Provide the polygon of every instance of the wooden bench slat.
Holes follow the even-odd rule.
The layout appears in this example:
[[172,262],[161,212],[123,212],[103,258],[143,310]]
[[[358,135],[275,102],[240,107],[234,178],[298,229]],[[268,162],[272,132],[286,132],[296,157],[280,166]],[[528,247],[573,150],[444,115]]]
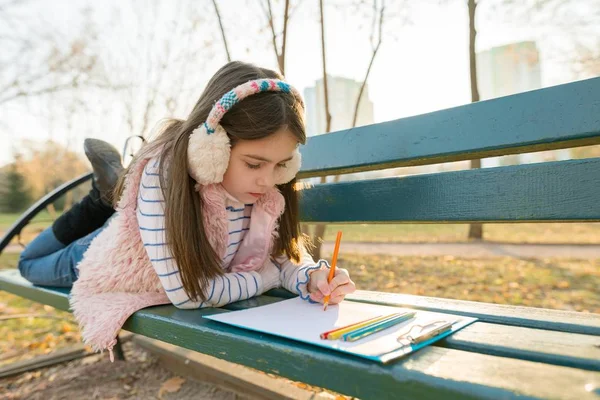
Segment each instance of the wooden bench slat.
[[587,391],[585,385],[600,385],[600,373],[507,358],[436,347],[430,347],[417,352],[405,359],[389,365],[380,365],[347,355],[277,337],[261,334],[203,319],[202,314],[220,312],[214,309],[204,310],[179,310],[171,306],[161,306],[138,311],[126,323],[124,328],[130,331],[261,370],[366,399],[396,398],[401,394],[409,398],[510,398],[518,395],[543,398],[554,397],[578,399],[593,399],[595,395]]
[[[511,326],[481,322],[478,321],[434,345],[454,349],[511,358],[596,371],[600,371],[600,337],[596,336]],[[224,308],[230,310],[237,310],[264,305],[283,300],[283,298],[264,295],[258,298],[231,304]],[[277,290],[269,293],[277,296]]]
[[[534,329],[476,322],[468,327],[440,342],[437,345],[459,350],[483,353],[498,356],[523,359],[591,370],[596,371],[600,370],[600,348],[593,347],[600,344],[597,336],[568,334],[561,332],[553,332]],[[50,305],[62,310],[68,311],[68,289],[49,289],[38,287],[34,288],[21,277],[16,270],[0,272],[0,290],[16,293],[21,296]],[[269,292],[270,296],[262,296],[245,301],[229,304],[224,309],[235,310],[269,304],[293,296],[289,292],[282,290],[274,290]],[[517,333],[521,335],[517,341],[514,337]]]
[[[586,314],[536,308],[497,305],[491,308],[489,303],[474,302],[368,291],[358,291],[346,298],[356,301],[407,307],[432,311],[438,311],[461,315],[477,316],[480,320],[434,345],[460,350],[547,363],[596,371],[600,371],[600,333],[582,334],[570,333],[577,330],[600,332],[600,316],[596,314]],[[292,297],[289,292],[279,289],[268,291],[267,295],[285,298]],[[549,312],[554,315],[552,320],[559,320],[567,324],[557,326],[551,322],[539,329],[541,322],[546,322]],[[521,324],[530,328],[504,324],[507,316],[518,318]],[[451,302],[457,308],[441,310],[438,306],[439,302]],[[577,326],[582,319],[591,323],[591,326]],[[559,328],[567,326],[571,329],[563,332]],[[482,321],[493,321],[497,323],[488,323]],[[374,296],[382,301],[373,300]]]
[[536,151],[582,146],[600,143],[600,128],[597,117],[600,113],[600,77],[480,102],[403,119],[345,130],[310,138],[303,151],[303,164],[299,178],[332,174],[356,172],[403,166],[422,165]]
[[71,289],[61,288],[51,288],[34,286],[23,278],[21,276],[18,270],[13,269],[0,271],[0,290],[17,295],[21,297],[47,305],[51,306],[63,311],[70,311],[69,308],[68,296]]
[[491,355],[513,358],[596,371],[600,371],[600,338],[596,336],[560,332],[479,322],[475,322],[467,327],[439,342],[438,345],[449,348]]
[[399,306],[430,311],[434,311],[479,318],[483,322],[522,327],[556,331],[600,336],[600,314],[594,314],[538,308],[506,305],[421,296],[357,290],[354,294],[347,295],[346,299],[370,303]]
[[378,222],[382,223],[403,222],[464,222],[477,221],[500,222],[533,221],[600,221],[600,158],[451,172],[434,174],[318,185],[302,191],[301,202],[301,217],[304,222]]

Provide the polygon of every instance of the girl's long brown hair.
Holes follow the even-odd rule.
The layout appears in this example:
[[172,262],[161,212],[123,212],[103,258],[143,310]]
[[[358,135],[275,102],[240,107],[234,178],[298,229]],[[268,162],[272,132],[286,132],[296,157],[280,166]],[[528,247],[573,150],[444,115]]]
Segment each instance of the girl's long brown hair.
[[[284,79],[278,72],[241,62],[230,62],[221,68],[211,79],[195,105],[187,120],[169,120],[159,126],[157,138],[144,146],[128,167],[162,149],[159,163],[161,184],[165,202],[165,218],[166,240],[180,271],[183,287],[188,296],[194,300],[206,300],[205,290],[211,280],[223,274],[221,259],[209,242],[203,223],[202,197],[194,190],[195,182],[188,173],[187,149],[190,134],[206,119],[215,102],[233,88],[250,80],[261,79]],[[232,107],[223,117],[220,123],[227,132],[233,147],[238,139],[250,140],[263,138],[285,127],[291,131],[303,145],[306,141],[303,100],[290,93],[278,92],[263,92],[248,97]],[[298,215],[298,197],[294,180],[278,187],[285,199],[285,209],[279,221],[279,236],[273,247],[273,256],[286,255],[295,262],[299,262],[303,242]],[[122,176],[115,190],[115,199],[120,199],[129,169]]]

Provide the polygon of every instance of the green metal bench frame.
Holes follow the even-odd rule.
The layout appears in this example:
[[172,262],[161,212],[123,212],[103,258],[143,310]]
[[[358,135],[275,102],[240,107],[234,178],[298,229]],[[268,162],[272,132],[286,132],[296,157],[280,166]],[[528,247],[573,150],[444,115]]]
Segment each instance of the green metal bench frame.
[[[380,365],[350,356],[271,336],[248,331],[206,320],[202,316],[266,304],[290,297],[290,293],[277,288],[260,297],[232,304],[220,309],[180,310],[172,306],[153,307],[139,311],[127,320],[123,329],[230,361],[361,398],[550,398],[599,399],[600,393],[600,315],[482,303],[380,292],[356,291],[348,300],[401,306],[478,317],[479,321],[442,341],[389,365]],[[596,78],[436,112],[314,137],[303,150],[302,178],[404,166],[420,165],[595,144],[600,144],[600,78]],[[318,185],[302,192],[302,221],[347,223],[464,222],[600,221],[600,159],[595,158],[393,178]],[[15,270],[0,271],[0,289],[68,311],[68,291],[34,286],[23,280]],[[41,200],[14,227],[2,241],[0,251],[33,215],[43,207]],[[65,191],[85,181],[89,176],[65,185],[54,193]],[[52,194],[43,201],[51,202]]]

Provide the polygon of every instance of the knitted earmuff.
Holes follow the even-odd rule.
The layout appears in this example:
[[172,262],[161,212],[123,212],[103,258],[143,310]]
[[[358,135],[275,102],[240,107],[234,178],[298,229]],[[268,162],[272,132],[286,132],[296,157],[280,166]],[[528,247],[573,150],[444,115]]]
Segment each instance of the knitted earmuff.
[[[293,94],[300,98],[298,91],[282,80],[272,79],[260,79],[250,81],[240,85],[225,94],[212,108],[206,121],[193,131],[189,139],[187,155],[188,159],[189,174],[195,179],[198,184],[204,185],[222,182],[225,173],[229,163],[231,144],[226,132],[219,123],[225,113],[241,100],[253,94],[270,91],[279,91]],[[291,160],[286,163],[285,167],[278,169],[278,175],[275,180],[276,184],[283,184],[292,180],[300,169],[301,157],[297,148]]]

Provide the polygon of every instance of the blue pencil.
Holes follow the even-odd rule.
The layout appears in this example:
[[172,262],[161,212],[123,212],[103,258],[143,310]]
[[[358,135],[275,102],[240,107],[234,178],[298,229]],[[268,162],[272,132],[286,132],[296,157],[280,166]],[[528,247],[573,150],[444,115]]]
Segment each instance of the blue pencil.
[[407,312],[405,313],[391,317],[388,319],[377,322],[373,324],[342,335],[340,339],[343,341],[355,341],[362,338],[378,332],[385,329],[412,318],[415,316],[416,312]]

